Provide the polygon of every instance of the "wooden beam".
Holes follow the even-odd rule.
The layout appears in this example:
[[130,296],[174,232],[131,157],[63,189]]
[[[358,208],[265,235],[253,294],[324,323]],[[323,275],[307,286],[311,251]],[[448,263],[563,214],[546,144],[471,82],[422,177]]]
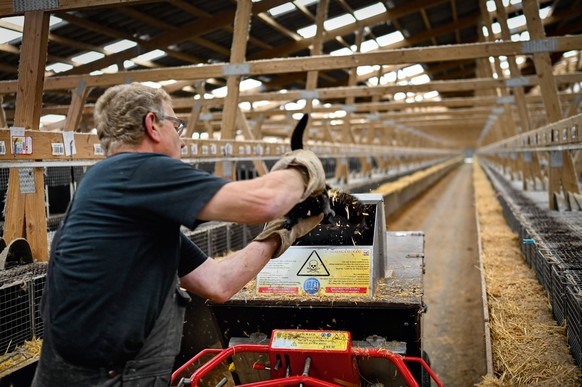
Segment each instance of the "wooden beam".
[[[42,89],[48,44],[49,14],[41,11],[25,12],[25,18],[19,70],[18,89],[14,122],[15,127],[33,128],[39,126],[42,101]],[[34,182],[34,187],[28,187],[27,193],[22,193],[20,183],[22,176],[19,168],[10,168],[9,183],[6,201],[4,237],[7,244],[17,238],[26,238],[30,245],[34,260],[48,261],[48,242],[46,236],[47,223],[46,221],[43,168],[34,168],[30,174]]]
[[6,113],[3,106],[4,95],[0,94],[0,128],[7,128]]
[[47,2],[34,2],[7,0],[0,0],[0,17],[19,15],[21,15],[28,11],[48,11],[71,10],[75,9],[96,7],[117,6],[123,4],[130,5],[143,3],[154,2],[157,0],[60,0],[56,3],[57,7],[50,6],[51,3]]
[[[234,65],[240,64],[245,61],[245,54],[249,35],[252,4],[251,0],[240,0],[237,4],[237,8],[234,23],[235,30],[232,41],[230,63]],[[227,77],[227,94],[224,105],[223,119],[221,129],[221,138],[226,139],[233,139],[235,135],[235,130],[236,112],[238,107],[239,95],[240,76],[234,74]]]
[[[279,74],[293,72],[304,72],[316,70],[341,69],[369,65],[385,65],[403,63],[426,63],[479,58],[493,56],[523,55],[537,53],[543,50],[547,52],[559,52],[582,49],[582,34],[523,42],[509,42],[479,43],[377,51],[346,56],[323,56],[276,59],[244,62],[244,66],[234,66],[230,64],[212,64],[197,66],[183,66],[175,68],[150,69],[146,70],[124,71],[113,74],[103,74],[98,77],[91,77],[86,75],[56,76],[45,79],[44,90],[70,89],[76,87],[80,79],[85,79],[88,86],[104,86],[125,83],[129,81],[159,81],[173,79],[178,80],[220,78],[233,73],[243,76],[253,76],[265,74]],[[5,93],[16,92],[16,83],[12,81],[0,81],[0,87]]]
[[89,89],[88,89],[83,81],[78,85],[79,86],[72,91],[72,101],[70,106],[66,117],[66,121],[64,131],[76,131],[81,121],[82,116],[82,112]]

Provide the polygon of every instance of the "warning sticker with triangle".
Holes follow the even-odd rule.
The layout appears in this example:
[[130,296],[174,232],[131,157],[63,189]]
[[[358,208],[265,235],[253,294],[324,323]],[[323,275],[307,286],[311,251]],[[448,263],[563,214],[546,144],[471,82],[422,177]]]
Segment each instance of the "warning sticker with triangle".
[[316,250],[313,250],[301,267],[297,273],[297,276],[309,276],[313,277],[320,276],[330,276],[330,274],[320,257]]

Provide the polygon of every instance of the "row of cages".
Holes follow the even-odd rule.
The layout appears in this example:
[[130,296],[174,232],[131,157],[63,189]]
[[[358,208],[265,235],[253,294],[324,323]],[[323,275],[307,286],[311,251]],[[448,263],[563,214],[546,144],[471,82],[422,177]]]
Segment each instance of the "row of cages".
[[[77,186],[82,180],[84,176],[91,167],[91,165],[85,166],[50,166],[44,168],[45,198],[47,210],[48,227],[49,231],[55,230],[61,220],[61,215],[64,214]],[[258,173],[252,162],[244,160],[236,162],[236,180],[245,180],[257,177]],[[8,190],[9,168],[0,168],[0,208],[5,208],[5,202]],[[322,160],[327,179],[330,179],[334,177],[337,161],[334,157]],[[202,162],[193,165],[194,167],[213,174],[215,170],[215,163],[211,162]],[[353,171],[357,171],[361,170],[361,164],[359,159],[351,157],[348,161],[349,170]],[[267,168],[271,168],[276,160],[266,160]],[[0,222],[4,222],[4,212],[0,210]],[[378,167],[373,161],[373,168]]]
[[548,130],[531,134],[522,140],[522,146],[537,146],[548,145],[565,144],[578,143],[582,141],[582,137],[576,123],[571,126],[567,126],[560,128],[552,128]]
[[[44,167],[45,198],[47,215],[48,231],[54,231],[60,222],[76,189],[77,185],[81,182],[84,176],[92,165],[76,166],[52,166]],[[440,159],[411,162],[405,165],[395,165],[386,171],[380,171],[375,159],[370,156],[369,160],[373,170],[389,176],[397,177],[415,170],[422,169],[441,161]],[[260,176],[252,161],[246,160],[236,161],[235,175],[237,180],[247,180]],[[0,208],[4,208],[8,190],[9,168],[0,168]],[[334,158],[323,158],[322,163],[328,180],[334,179],[338,160]],[[362,169],[361,159],[356,158],[347,158],[348,170],[356,178]],[[196,168],[211,173],[215,173],[215,162],[199,162],[191,165]],[[276,160],[265,160],[268,170],[272,167]],[[0,222],[4,222],[4,211],[0,211]]]
[[484,146],[480,151],[486,154],[494,154],[511,153],[518,149],[522,151],[534,150],[536,148],[549,148],[547,147],[570,146],[579,149],[582,142],[582,134],[580,130],[582,123],[582,113],[574,116],[552,123],[541,128],[517,135],[487,146]]
[[549,298],[554,318],[559,325],[565,325],[568,343],[577,365],[582,368],[582,253],[582,216],[577,212],[558,212],[542,208],[521,192],[513,187],[510,182],[494,169],[486,166],[488,174],[501,194],[497,196],[503,208],[504,215],[513,231],[518,234],[524,259],[536,274],[538,280]]

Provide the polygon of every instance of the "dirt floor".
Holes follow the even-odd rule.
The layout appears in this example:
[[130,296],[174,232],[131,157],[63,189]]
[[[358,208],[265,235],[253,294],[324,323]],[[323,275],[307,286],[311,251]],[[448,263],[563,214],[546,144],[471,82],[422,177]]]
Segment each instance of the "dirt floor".
[[413,201],[398,213],[387,218],[387,229],[391,231],[406,231],[419,230],[425,232],[425,259],[426,273],[424,278],[425,292],[425,299],[428,309],[423,318],[423,346],[430,358],[432,367],[445,386],[471,386],[479,382],[486,371],[483,314],[481,295],[480,274],[478,270],[478,248],[471,164],[464,164],[451,172],[420,197]]

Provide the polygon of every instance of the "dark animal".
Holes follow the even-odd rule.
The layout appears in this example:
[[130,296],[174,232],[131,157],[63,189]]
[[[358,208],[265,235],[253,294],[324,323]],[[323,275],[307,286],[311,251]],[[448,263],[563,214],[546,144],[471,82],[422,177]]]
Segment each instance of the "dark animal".
[[[322,194],[315,197],[311,197],[293,207],[286,217],[285,227],[289,229],[303,218],[324,213],[324,218],[319,225],[306,235],[297,241],[295,245],[349,245],[372,244],[373,235],[370,231],[374,228],[375,210],[372,205],[366,205],[362,203],[353,195],[335,189],[327,185],[325,190]],[[297,124],[291,136],[291,150],[303,149],[303,136],[309,117],[306,113]]]
[[[330,187],[326,185],[326,189],[322,194],[310,197],[293,207],[285,216],[285,222],[283,226],[289,230],[301,219],[317,215],[324,213],[324,222],[330,216],[335,215],[331,208],[329,195],[328,194]],[[290,144],[292,150],[303,149],[303,137],[305,129],[307,125],[309,116],[305,113],[294,129],[292,133]]]

